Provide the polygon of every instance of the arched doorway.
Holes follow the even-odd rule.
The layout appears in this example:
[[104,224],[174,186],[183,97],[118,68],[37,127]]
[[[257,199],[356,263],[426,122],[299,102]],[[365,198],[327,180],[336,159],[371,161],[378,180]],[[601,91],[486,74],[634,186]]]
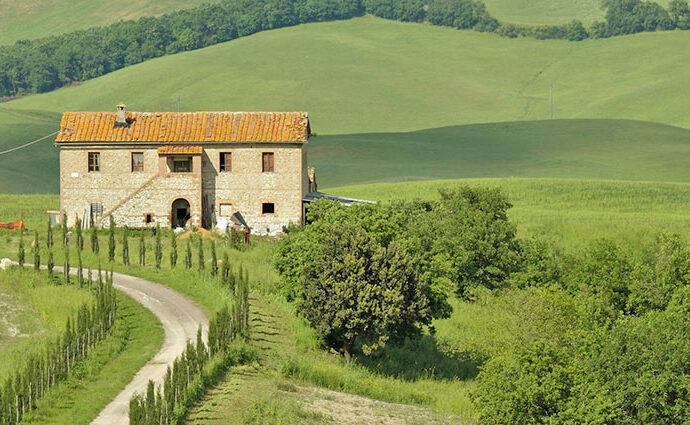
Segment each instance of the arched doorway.
[[172,203],[171,212],[171,227],[174,228],[181,227],[185,227],[185,226],[191,217],[190,204],[186,199],[182,198],[178,198]]

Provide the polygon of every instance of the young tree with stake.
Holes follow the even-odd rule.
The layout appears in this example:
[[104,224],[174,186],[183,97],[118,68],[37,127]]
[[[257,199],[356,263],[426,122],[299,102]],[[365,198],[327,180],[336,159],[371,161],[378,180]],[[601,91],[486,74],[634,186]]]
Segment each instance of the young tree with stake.
[[40,265],[41,261],[40,256],[40,250],[38,233],[36,230],[35,235],[33,247],[34,251],[34,268],[37,272],[40,269]]
[[145,237],[143,231],[140,235],[139,244],[139,265],[143,267],[146,263],[146,252]]
[[99,243],[98,239],[97,228],[95,224],[92,226],[90,238],[91,242],[91,247],[92,251],[95,255],[99,253]]
[[129,257],[128,236],[128,229],[126,226],[123,233],[123,238],[122,242],[123,248],[122,252],[123,258],[123,264],[127,266],[130,264]]
[[156,268],[160,270],[161,266],[162,256],[162,250],[161,235],[160,226],[158,223],[156,229],[155,253],[155,260]]
[[204,260],[203,243],[203,239],[200,235],[199,237],[198,258],[198,270],[201,274],[204,270]]
[[212,241],[211,248],[212,261],[211,270],[211,275],[215,277],[218,273],[218,262],[217,258],[216,245],[215,241]]
[[109,217],[109,242],[108,246],[109,252],[109,260],[111,263],[114,262],[115,256],[115,223],[114,219],[111,214]]
[[25,262],[25,251],[23,241],[23,231],[24,230],[20,231],[20,237],[18,249],[18,262],[20,267],[23,267]]
[[192,256],[191,241],[188,237],[186,245],[185,262],[186,269],[191,269],[192,267]]
[[48,249],[51,249],[53,245],[53,233],[50,218],[49,218],[47,222],[47,234],[46,245]]
[[177,239],[176,235],[173,231],[171,234],[171,247],[170,260],[171,268],[175,268],[176,267],[177,257]]

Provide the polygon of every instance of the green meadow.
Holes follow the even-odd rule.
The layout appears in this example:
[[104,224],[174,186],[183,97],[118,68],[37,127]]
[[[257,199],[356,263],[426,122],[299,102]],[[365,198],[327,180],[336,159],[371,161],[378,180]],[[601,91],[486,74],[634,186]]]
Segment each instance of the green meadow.
[[158,15],[180,9],[190,8],[209,1],[195,0],[171,0],[157,1],[133,0],[116,4],[103,0],[32,0],[24,1],[0,0],[0,45],[10,44],[18,40],[33,39],[112,23],[122,20],[135,19],[143,16]]
[[514,206],[509,212],[510,219],[517,225],[519,234],[524,237],[539,236],[555,242],[563,249],[579,248],[595,239],[605,237],[620,241],[634,248],[653,242],[657,235],[663,231],[677,232],[687,236],[690,231],[690,185],[686,184],[563,179],[490,178],[375,184],[343,187],[331,190],[333,194],[382,201],[397,199],[434,199],[438,197],[438,190],[459,185],[468,185],[500,188]]
[[[600,0],[486,0],[485,3],[489,12],[500,21],[521,24],[562,24],[577,19],[582,21],[586,25],[603,20],[604,14]],[[654,1],[665,7],[669,4],[669,0],[659,0]]]
[[82,304],[89,301],[91,297],[85,292],[72,287],[62,288],[49,284],[47,276],[12,271],[0,273],[0,309],[3,313],[0,322],[0,375],[1,381],[19,366],[28,351],[36,350],[41,351],[43,342],[50,341],[63,332],[67,319],[73,315]]

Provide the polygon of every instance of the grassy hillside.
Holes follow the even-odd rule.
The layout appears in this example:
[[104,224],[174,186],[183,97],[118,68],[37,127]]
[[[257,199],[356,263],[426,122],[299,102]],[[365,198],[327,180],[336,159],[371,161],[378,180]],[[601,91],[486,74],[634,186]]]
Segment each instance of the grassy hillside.
[[[603,20],[604,12],[601,8],[601,0],[484,0],[490,13],[498,19],[505,22],[527,24],[559,24],[566,23],[577,18],[587,24],[597,20]],[[666,7],[670,0],[653,0]]]
[[210,1],[206,0],[159,0],[155,1],[135,0],[124,2],[114,2],[103,0],[0,0],[0,45],[12,43],[20,39],[32,39],[116,22],[120,20],[134,19],[143,16],[158,15],[179,9],[190,8]]
[[677,232],[687,235],[690,230],[690,184],[678,184],[590,180],[530,179],[499,178],[495,179],[472,179],[395,183],[386,183],[335,188],[329,191],[338,195],[383,201],[393,199],[433,199],[438,197],[438,189],[466,184],[501,188],[514,206],[509,213],[511,220],[516,223],[521,236],[537,235],[551,240],[564,249],[579,247],[597,238],[605,237],[615,239],[635,249],[650,245],[659,232],[666,231]]
[[[16,146],[57,129],[59,113],[65,110],[110,110],[122,100],[134,110],[175,110],[178,95],[184,110],[308,110],[311,114],[314,130],[321,135],[406,131],[474,123],[543,119],[549,116],[549,81],[554,81],[556,118],[636,119],[690,127],[690,115],[686,114],[690,101],[684,94],[690,84],[684,70],[690,58],[685,51],[690,32],[655,33],[578,43],[501,38],[494,35],[364,17],[347,21],[306,25],[266,32],[208,48],[149,61],[73,87],[4,103],[0,108],[0,150]],[[20,153],[0,156],[0,191],[55,191],[57,165],[55,148],[47,141]],[[430,175],[423,178],[452,177],[448,175]],[[322,169],[320,173],[323,182],[328,172]],[[623,178],[619,174],[598,177]]]
[[690,130],[645,122],[613,120],[554,120],[547,121],[513,122],[448,127],[405,133],[379,133],[315,137],[310,147],[310,162],[317,167],[317,180],[322,188],[368,182],[397,181],[468,177],[537,177],[582,178],[690,182]]
[[35,349],[38,353],[43,347],[43,342],[50,341],[63,332],[67,318],[75,314],[81,305],[91,301],[89,294],[74,287],[62,288],[49,283],[47,274],[22,273],[14,270],[0,273],[0,309],[3,313],[0,319],[0,382],[4,382],[9,375],[22,364],[27,352]]

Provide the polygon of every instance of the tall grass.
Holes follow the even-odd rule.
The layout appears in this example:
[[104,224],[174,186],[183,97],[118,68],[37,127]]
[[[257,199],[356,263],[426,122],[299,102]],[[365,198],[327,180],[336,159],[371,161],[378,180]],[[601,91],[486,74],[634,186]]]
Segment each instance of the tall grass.
[[87,292],[72,286],[56,286],[50,282],[46,273],[36,273],[32,270],[21,270],[12,267],[9,271],[0,272],[0,311],[3,319],[0,323],[0,383],[11,373],[23,364],[28,353],[42,354],[44,341],[51,341],[63,332],[67,319],[73,316],[81,305],[89,302],[93,299]]
[[618,240],[632,247],[638,247],[652,242],[659,232],[669,231],[687,234],[690,230],[690,184],[553,179],[496,178],[492,179],[468,179],[397,183],[385,183],[337,188],[330,191],[335,194],[387,202],[392,199],[437,199],[439,189],[463,185],[494,187],[501,188],[514,206],[509,212],[510,219],[517,225],[520,236],[540,236],[552,241],[564,249],[569,250],[579,248],[596,238],[606,237]]

